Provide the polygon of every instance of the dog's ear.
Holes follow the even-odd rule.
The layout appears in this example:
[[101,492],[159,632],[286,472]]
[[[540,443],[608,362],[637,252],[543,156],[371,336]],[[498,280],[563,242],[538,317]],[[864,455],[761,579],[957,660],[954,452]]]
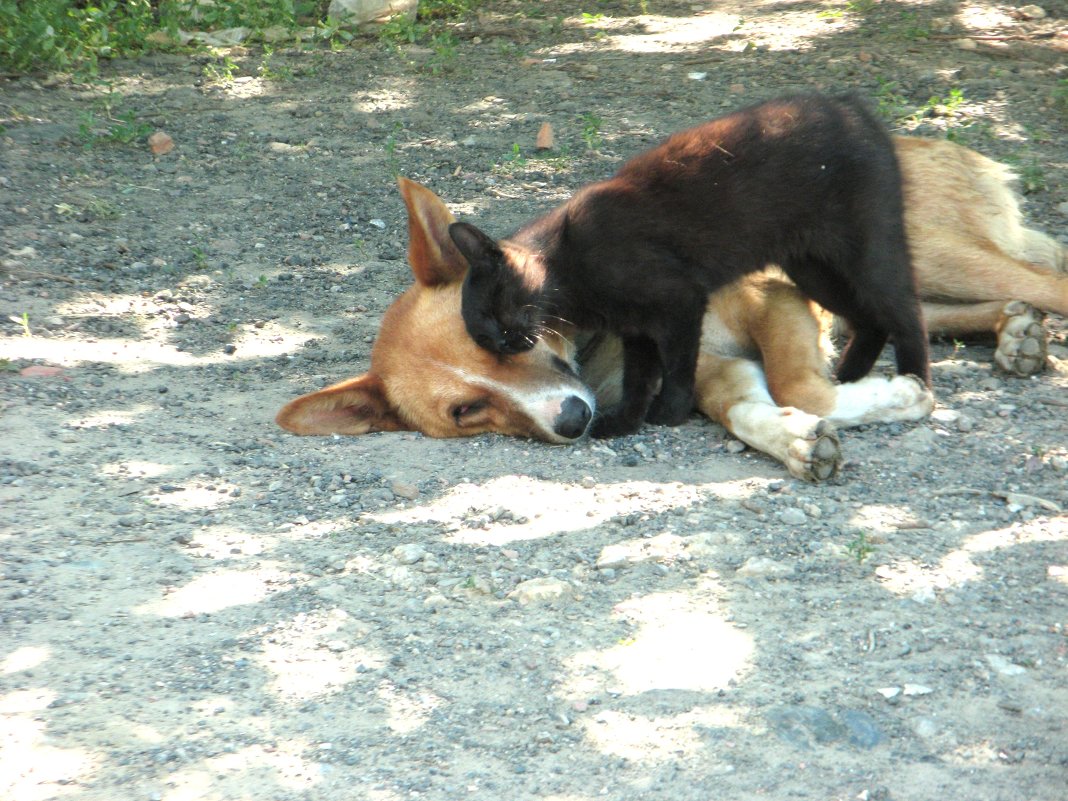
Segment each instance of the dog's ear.
[[408,426],[397,416],[387,398],[382,380],[370,372],[363,375],[297,398],[284,406],[276,416],[276,424],[290,432],[303,435],[343,434],[356,435],[380,431],[408,430]]
[[404,177],[398,177],[398,185],[408,211],[409,243],[408,259],[416,280],[428,287],[461,281],[467,270],[468,264],[449,235],[449,226],[456,220],[443,202],[429,189]]
[[502,252],[496,242],[474,225],[464,222],[454,222],[448,229],[449,234],[459,251],[470,265],[472,269],[472,277],[487,273],[496,273],[503,260]]

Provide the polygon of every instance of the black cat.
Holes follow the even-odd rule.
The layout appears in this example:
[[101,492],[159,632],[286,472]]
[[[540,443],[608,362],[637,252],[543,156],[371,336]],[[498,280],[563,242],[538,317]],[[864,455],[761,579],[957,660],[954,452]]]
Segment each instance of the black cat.
[[744,274],[777,263],[807,296],[849,321],[853,331],[836,372],[842,382],[866,376],[889,338],[894,341],[898,371],[929,381],[927,338],[919,308],[903,221],[901,179],[892,143],[885,129],[856,97],[805,95],[760,103],[671,136],[662,144],[631,159],[612,178],[581,189],[572,199],[498,243],[469,223],[453,223],[449,234],[471,266],[463,290],[462,312],[468,332],[484,348],[505,355],[530,348],[541,329],[560,319],[584,329],[612,331],[624,340],[624,397],[594,420],[594,437],[634,432],[644,420],[676,426],[693,410],[694,378],[702,320],[709,294]]

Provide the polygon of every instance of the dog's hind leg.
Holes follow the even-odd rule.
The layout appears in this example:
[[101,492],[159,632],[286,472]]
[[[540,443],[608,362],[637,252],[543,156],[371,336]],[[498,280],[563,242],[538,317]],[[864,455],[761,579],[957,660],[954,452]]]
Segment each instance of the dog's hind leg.
[[1008,254],[988,240],[978,245],[968,237],[955,238],[943,236],[937,241],[918,241],[914,249],[917,278],[922,299],[974,303],[989,301],[1023,300],[1042,310],[1068,315],[1068,274],[1056,271],[1063,266],[1063,257],[1059,262],[1049,253],[1050,263],[1033,263]]
[[851,334],[837,367],[836,376],[842,382],[856,381],[869,373],[889,339],[894,339],[898,373],[915,375],[929,384],[929,362],[927,337],[907,263],[901,264],[901,259],[907,259],[907,248],[902,248],[903,254],[866,256],[854,266],[811,256],[792,258],[782,266],[804,294],[850,323]]
[[1028,303],[1017,300],[1006,303],[999,301],[970,304],[943,304],[923,303],[922,308],[929,330],[934,335],[965,337],[972,335],[997,335],[997,346],[994,356],[995,361],[1004,371],[1021,376],[1029,376],[1042,371],[1047,365],[1048,335],[1043,322],[1043,314]]
[[920,419],[930,414],[934,404],[931,392],[914,376],[899,375],[891,378],[868,376],[851,383],[836,386],[829,381],[825,373],[826,356],[823,332],[809,305],[792,285],[769,283],[765,285],[766,308],[750,327],[752,336],[762,351],[768,386],[776,403],[784,407],[791,406],[822,417],[842,428],[867,423],[904,421]]
[[836,473],[842,460],[839,441],[833,425],[820,417],[792,407],[779,407],[771,397],[760,365],[750,360],[724,357],[702,351],[697,366],[697,405],[700,410],[749,446],[769,455],[783,463],[792,476],[814,482],[826,480]]

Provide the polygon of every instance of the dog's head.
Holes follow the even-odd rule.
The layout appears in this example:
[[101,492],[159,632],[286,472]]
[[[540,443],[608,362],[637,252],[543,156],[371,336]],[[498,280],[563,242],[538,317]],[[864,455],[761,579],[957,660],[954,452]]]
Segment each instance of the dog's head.
[[490,352],[505,355],[521,353],[534,347],[542,331],[544,271],[539,255],[508,241],[498,243],[475,226],[465,222],[456,222],[449,226],[450,237],[470,267],[463,285],[461,310],[466,329],[475,342]]
[[448,233],[454,218],[434,192],[402,177],[398,182],[409,214],[409,261],[416,281],[386,310],[372,352],[369,372],[291,401],[276,415],[279,426],[298,434],[360,434],[377,431],[414,430],[436,437],[457,437],[489,432],[530,437],[558,443],[571,442],[585,434],[595,406],[593,394],[574,373],[572,345],[557,332],[539,336],[520,351],[502,355],[479,346],[467,333],[460,308],[468,262]]

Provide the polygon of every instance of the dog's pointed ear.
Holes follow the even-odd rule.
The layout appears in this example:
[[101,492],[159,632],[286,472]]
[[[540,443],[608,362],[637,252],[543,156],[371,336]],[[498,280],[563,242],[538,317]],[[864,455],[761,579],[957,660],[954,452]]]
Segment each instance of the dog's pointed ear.
[[404,177],[398,177],[398,185],[408,211],[409,242],[408,258],[416,280],[428,287],[461,281],[469,266],[449,235],[448,228],[456,220],[441,199],[429,189]]
[[284,406],[276,416],[276,424],[290,432],[303,435],[343,434],[356,435],[380,431],[393,431],[410,429],[396,414],[388,400],[382,380],[371,372],[363,375],[297,398]]
[[448,232],[459,251],[464,257],[472,269],[472,275],[495,269],[501,262],[501,251],[496,241],[472,224],[464,222],[456,222],[449,226]]

